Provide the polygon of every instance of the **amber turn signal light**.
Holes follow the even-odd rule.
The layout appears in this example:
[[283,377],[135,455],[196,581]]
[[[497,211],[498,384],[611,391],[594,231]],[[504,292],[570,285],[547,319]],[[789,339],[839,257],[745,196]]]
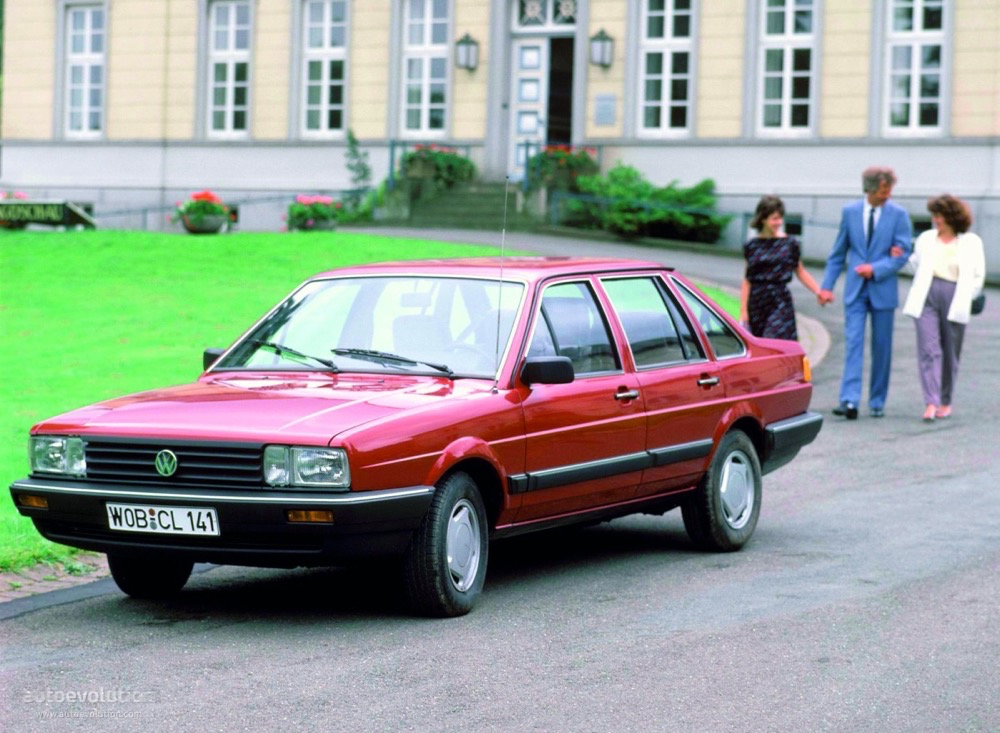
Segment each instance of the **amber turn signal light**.
[[286,515],[289,522],[298,523],[325,523],[332,524],[334,520],[332,511],[324,510],[287,510]]
[[38,495],[18,494],[17,497],[17,501],[21,506],[33,508],[44,509],[48,509],[48,503],[47,498]]
[[811,365],[809,360],[807,356],[803,356],[803,378],[805,382],[811,382],[812,377],[811,372]]

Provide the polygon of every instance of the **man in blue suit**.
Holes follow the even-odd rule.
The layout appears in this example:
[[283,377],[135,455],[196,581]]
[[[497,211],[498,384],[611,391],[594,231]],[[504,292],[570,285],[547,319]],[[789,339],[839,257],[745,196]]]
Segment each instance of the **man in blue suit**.
[[850,420],[857,419],[861,395],[866,319],[871,318],[871,370],[869,392],[869,409],[872,417],[883,417],[890,375],[894,314],[898,304],[897,274],[906,262],[911,250],[912,230],[908,212],[888,200],[897,178],[891,168],[872,167],[863,172],[864,198],[844,206],[838,233],[825,267],[825,272],[818,299],[822,306],[834,301],[833,288],[841,272],[847,270],[844,292],[845,324],[845,362],[839,397],[840,402],[833,412]]

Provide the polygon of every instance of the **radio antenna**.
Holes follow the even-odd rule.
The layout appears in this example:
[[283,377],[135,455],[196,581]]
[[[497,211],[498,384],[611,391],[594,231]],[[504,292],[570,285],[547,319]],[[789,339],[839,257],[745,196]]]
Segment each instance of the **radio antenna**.
[[495,355],[494,382],[492,390],[494,394],[498,393],[500,342],[501,321],[502,309],[502,296],[503,290],[505,239],[506,233],[510,178],[508,174],[505,179],[503,218],[501,234],[500,251],[500,277],[497,308],[498,313],[497,318],[497,325]]

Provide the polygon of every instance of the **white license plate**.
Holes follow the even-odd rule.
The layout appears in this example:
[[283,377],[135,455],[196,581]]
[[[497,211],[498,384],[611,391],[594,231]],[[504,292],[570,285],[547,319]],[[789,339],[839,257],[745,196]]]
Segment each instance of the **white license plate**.
[[106,505],[110,530],[183,535],[202,535],[219,536],[220,532],[216,509],[210,508],[174,507],[110,503]]

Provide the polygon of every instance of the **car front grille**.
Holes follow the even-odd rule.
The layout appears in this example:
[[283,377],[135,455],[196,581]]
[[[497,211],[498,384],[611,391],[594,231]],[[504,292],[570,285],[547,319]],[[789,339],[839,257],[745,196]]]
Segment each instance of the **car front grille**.
[[[102,439],[86,439],[87,480],[129,483],[159,484],[171,486],[210,486],[234,488],[262,488],[262,446],[242,443],[182,443],[170,441]],[[172,452],[176,458],[176,471],[170,476],[161,475],[156,466],[157,455],[164,450]]]

